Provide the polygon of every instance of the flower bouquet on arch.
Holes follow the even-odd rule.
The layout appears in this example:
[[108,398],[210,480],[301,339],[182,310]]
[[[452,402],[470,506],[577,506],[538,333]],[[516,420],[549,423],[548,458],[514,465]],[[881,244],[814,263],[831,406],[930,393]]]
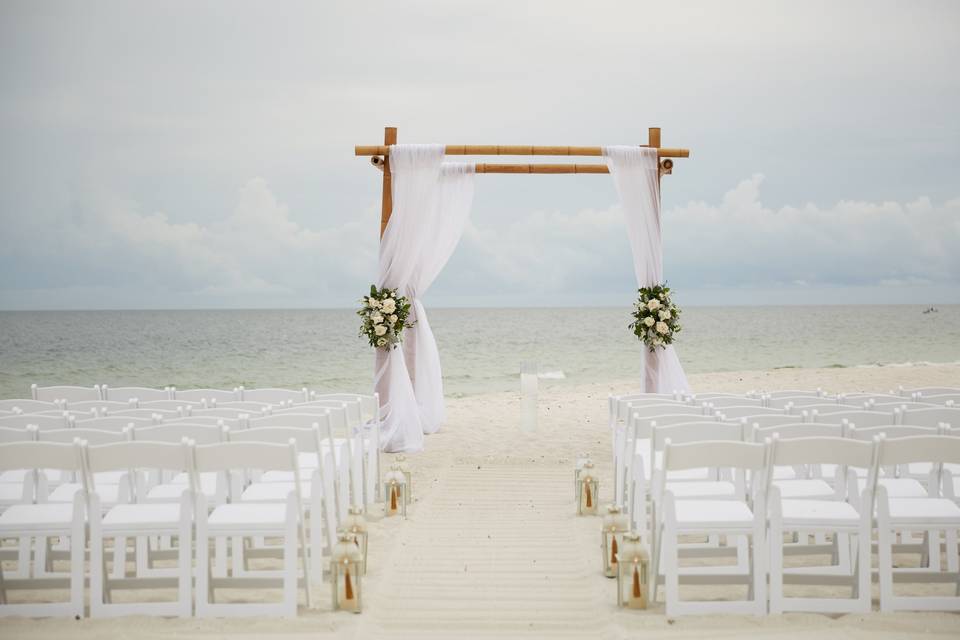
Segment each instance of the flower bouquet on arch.
[[378,289],[375,285],[371,285],[369,295],[361,299],[362,307],[356,312],[362,319],[359,335],[368,339],[370,346],[377,348],[392,349],[401,343],[403,329],[414,326],[407,323],[411,304],[407,298],[398,294],[398,290],[385,287]]
[[638,297],[631,315],[635,321],[629,325],[633,332],[652,352],[659,348],[663,348],[673,343],[675,334],[682,330],[679,322],[680,310],[671,300],[669,287],[659,284],[649,287],[638,288]]

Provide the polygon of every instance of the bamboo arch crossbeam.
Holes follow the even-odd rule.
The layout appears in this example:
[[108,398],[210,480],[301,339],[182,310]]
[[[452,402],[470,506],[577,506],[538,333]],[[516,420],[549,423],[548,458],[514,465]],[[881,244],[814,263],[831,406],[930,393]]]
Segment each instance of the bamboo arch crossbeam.
[[[520,155],[543,156],[602,156],[602,146],[541,146],[519,145],[446,145],[445,150],[445,155]],[[355,150],[355,156],[389,156],[389,145],[356,145]],[[689,158],[689,149],[677,148],[661,148],[657,146],[659,158]],[[657,145],[637,145],[647,147],[653,147]]]
[[[542,146],[520,145],[446,145],[445,155],[509,155],[532,156],[603,156],[602,146]],[[393,127],[384,127],[384,145],[355,146],[355,156],[371,156],[371,163],[382,171],[382,201],[380,234],[382,238],[392,212],[392,185],[389,156],[389,147],[397,143],[397,129]],[[599,164],[507,164],[477,163],[475,169],[477,173],[530,174],[602,174],[609,173],[607,166]],[[639,146],[657,149],[661,174],[670,174],[673,164],[672,158],[689,158],[689,149],[677,148],[664,148],[660,146],[661,134],[660,128],[648,128],[648,144]]]

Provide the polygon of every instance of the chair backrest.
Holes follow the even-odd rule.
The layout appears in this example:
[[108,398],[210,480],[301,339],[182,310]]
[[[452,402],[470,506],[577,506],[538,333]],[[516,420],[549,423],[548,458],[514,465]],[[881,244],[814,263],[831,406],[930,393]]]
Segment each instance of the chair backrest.
[[259,442],[226,442],[217,444],[197,445],[193,448],[194,467],[197,472],[237,471],[247,469],[287,471],[298,471],[295,443],[278,444]]
[[23,442],[36,441],[38,431],[35,427],[18,428],[0,427],[0,443]]
[[677,444],[668,438],[664,446],[663,472],[678,471],[697,468],[714,467],[757,471],[765,468],[766,448],[764,444],[733,441],[726,440],[691,442]]
[[761,408],[761,403],[760,399],[752,399],[741,397],[717,397],[709,399],[704,399],[696,398],[695,404],[699,405],[703,402],[707,402],[713,408],[721,410],[726,407],[744,407]]
[[93,446],[88,444],[85,448],[86,468],[92,473],[130,469],[156,469],[168,471],[184,471],[190,468],[190,460],[189,451],[185,443],[127,441]]
[[67,428],[70,424],[68,420],[61,411],[59,415],[19,414],[0,417],[0,426],[11,428],[24,428],[29,425],[33,425],[42,430],[47,429],[58,429]]
[[204,409],[190,408],[190,417],[214,417],[228,419],[240,419],[244,420],[251,415],[251,411],[232,408],[204,408]]
[[8,410],[14,412],[28,413],[42,411],[48,411],[62,409],[62,403],[59,403],[29,399],[4,399],[0,401],[0,410]]
[[671,395],[663,394],[644,394],[639,395],[612,396],[610,399],[611,405],[611,409],[615,414],[616,420],[621,421],[625,421],[629,419],[631,408],[654,405],[672,405],[689,406],[690,403]]
[[930,427],[910,425],[891,425],[868,427],[860,427],[851,423],[846,432],[846,437],[858,440],[864,440],[872,442],[874,438],[882,434],[889,438],[897,438],[924,435],[938,435],[939,431],[936,427]]
[[208,404],[206,408],[225,409],[231,409],[243,411],[252,414],[258,413],[275,408],[275,405],[266,402],[250,401],[240,401],[218,402],[214,404]]
[[169,400],[172,396],[169,388],[162,389],[132,386],[126,387],[118,387],[114,388],[107,385],[101,385],[101,392],[104,400],[112,400],[124,402],[136,399],[141,405],[146,402]]
[[201,424],[209,426],[224,426],[233,429],[241,429],[246,428],[247,422],[246,418],[224,418],[216,416],[203,416],[191,415],[175,419],[165,420],[162,424],[176,424],[182,422],[192,424]]
[[783,409],[769,407],[753,406],[732,406],[716,409],[727,419],[734,419],[746,416],[766,415],[777,416],[782,416],[786,415]]
[[101,417],[74,421],[75,427],[103,430],[120,431],[126,428],[137,428],[156,424],[154,420],[145,418],[111,415],[112,416]]
[[826,396],[822,389],[817,389],[815,390],[782,390],[766,392],[764,395],[771,399],[809,397],[822,397]]
[[265,427],[261,428],[251,428],[236,432],[230,431],[228,436],[229,442],[238,443],[242,442],[265,443],[288,444],[292,439],[295,443],[298,453],[318,453],[320,445],[320,437],[317,428],[277,427]]
[[841,405],[833,404],[810,404],[806,405],[792,405],[788,407],[789,413],[793,415],[802,415],[805,413],[810,416],[811,416],[815,413],[833,413],[837,411],[837,409],[842,407]]
[[767,414],[756,414],[745,416],[732,420],[727,416],[721,412],[725,420],[734,421],[739,423],[744,426],[744,434],[748,433],[750,428],[756,427],[761,428],[789,424],[795,424],[798,416],[781,413]]
[[130,439],[132,430],[128,428],[118,431],[109,431],[94,429],[76,428],[51,430],[38,432],[38,440],[42,442],[50,442],[71,443],[77,440],[82,440],[92,445],[96,445],[126,441]]
[[832,412],[819,412],[813,417],[813,421],[818,422],[837,423],[846,420],[860,427],[885,426],[883,425],[894,424],[896,420],[893,412],[888,412],[857,410],[841,410]]
[[704,407],[700,406],[687,405],[678,403],[667,403],[665,404],[660,404],[637,406],[631,406],[630,412],[642,419],[645,418],[653,419],[660,415],[672,415],[685,414],[693,416],[705,416]]
[[197,402],[208,401],[226,402],[242,400],[239,389],[228,390],[205,388],[180,390],[175,387],[171,387],[172,399],[193,401]]
[[879,437],[879,460],[881,465],[897,465],[926,462],[936,464],[960,464],[960,438],[943,435],[923,435],[900,438],[891,438]]
[[830,404],[836,405],[836,401],[817,396],[804,395],[800,396],[783,396],[768,398],[767,403],[768,407],[784,409],[789,405],[794,407]]
[[379,394],[359,394],[337,393],[319,393],[315,391],[309,391],[309,397],[311,401],[317,401],[328,400],[350,402],[359,402],[363,413],[366,419],[375,419],[379,410]]
[[947,395],[948,394],[960,396],[960,388],[954,387],[921,387],[913,389],[907,390],[901,388],[901,395],[905,395],[907,397],[911,397],[918,392],[924,401],[928,401],[927,396]]
[[252,429],[257,428],[278,428],[282,427],[305,428],[309,429],[316,425],[329,422],[328,414],[294,413],[282,413],[262,417],[252,418],[248,421],[248,427]]
[[81,467],[80,455],[73,443],[25,441],[0,444],[0,471],[23,469],[51,469],[67,471],[78,471]]
[[288,402],[299,403],[307,402],[310,398],[306,388],[295,390],[279,388],[263,388],[247,389],[240,386],[241,396],[244,401],[249,401],[260,402],[270,404],[276,404]]
[[82,401],[76,402],[68,401],[65,405],[65,409],[71,412],[87,412],[94,410],[99,414],[103,415],[109,412],[115,412],[138,408],[135,401],[127,401],[123,402],[103,400],[98,400],[94,401]]
[[921,401],[928,403],[943,406],[941,405],[960,406],[960,394],[937,394],[939,395],[923,396]]
[[[691,442],[714,441],[735,441],[740,442],[744,439],[741,424],[699,421],[667,426],[657,426],[652,429],[651,438],[651,446],[653,451],[658,451],[664,448],[666,440],[670,439],[674,444],[683,444]],[[716,466],[714,465],[700,465],[704,466]]]
[[875,460],[875,443],[837,437],[807,437],[780,439],[774,435],[772,440],[770,463],[776,466],[793,466],[811,464],[830,464],[867,469],[873,469]]
[[714,399],[725,398],[730,398],[747,399],[751,401],[755,400],[759,400],[759,397],[751,395],[726,392],[702,392],[688,396],[692,404],[698,404],[703,401],[710,401]]
[[224,432],[226,427],[182,422],[177,422],[150,426],[134,429],[133,434],[133,440],[140,442],[180,443],[185,437],[197,444],[211,444],[225,441]]
[[87,387],[64,385],[43,387],[33,384],[31,386],[32,396],[34,400],[46,401],[63,400],[70,402],[76,402],[90,400],[102,400],[99,386]]
[[816,437],[827,437],[840,438],[844,436],[843,426],[839,424],[815,423],[794,423],[753,429],[752,441],[762,443],[768,438],[778,437],[782,440],[786,439]]
[[335,401],[320,401],[294,407],[284,410],[273,411],[273,416],[281,416],[287,413],[292,413],[317,416],[318,420],[323,428],[324,416],[328,416],[329,425],[332,430],[339,432],[345,431],[350,426],[358,424],[360,415],[358,403],[346,403]]
[[175,411],[182,414],[193,409],[203,409],[202,403],[182,400],[154,400],[152,401],[139,401],[139,408],[151,410],[171,411]]
[[926,407],[922,408],[909,408],[902,413],[901,423],[923,426],[937,426],[941,423],[945,423],[955,427],[960,425],[960,408],[936,407]]
[[137,418],[146,418],[152,420],[155,424],[165,420],[180,417],[180,414],[176,411],[152,409],[127,409],[122,411],[111,411],[106,415],[113,416],[121,416]]

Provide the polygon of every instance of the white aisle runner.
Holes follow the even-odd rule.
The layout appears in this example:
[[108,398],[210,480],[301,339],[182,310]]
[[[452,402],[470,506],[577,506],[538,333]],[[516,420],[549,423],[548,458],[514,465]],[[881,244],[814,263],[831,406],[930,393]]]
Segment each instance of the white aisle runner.
[[553,465],[460,465],[452,467],[443,482],[443,490],[417,506],[417,513],[399,529],[402,556],[380,576],[378,606],[365,613],[365,632],[384,634],[378,637],[502,637],[520,633],[525,637],[592,637],[597,631],[597,582],[605,580],[599,575],[599,549],[591,553],[599,543],[599,519],[590,518],[595,527],[576,526],[569,469]]

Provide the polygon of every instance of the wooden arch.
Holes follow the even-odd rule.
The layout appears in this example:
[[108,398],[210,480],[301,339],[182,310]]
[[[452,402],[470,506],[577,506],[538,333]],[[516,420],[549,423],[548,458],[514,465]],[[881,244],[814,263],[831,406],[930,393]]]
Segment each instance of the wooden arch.
[[[602,156],[602,146],[540,146],[518,145],[447,145],[444,152],[448,155],[507,155],[530,156]],[[355,156],[371,156],[371,163],[382,171],[382,202],[380,234],[381,238],[392,213],[391,174],[389,163],[389,146],[397,143],[397,127],[385,127],[383,145],[355,146]],[[606,164],[500,164],[476,163],[476,173],[537,174],[601,174],[610,173]],[[660,176],[672,173],[673,158],[689,158],[689,150],[682,148],[665,148],[660,145],[661,128],[648,128],[648,144],[643,146],[657,149],[660,162]]]

